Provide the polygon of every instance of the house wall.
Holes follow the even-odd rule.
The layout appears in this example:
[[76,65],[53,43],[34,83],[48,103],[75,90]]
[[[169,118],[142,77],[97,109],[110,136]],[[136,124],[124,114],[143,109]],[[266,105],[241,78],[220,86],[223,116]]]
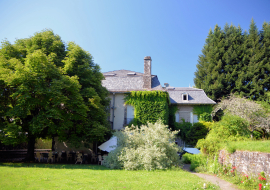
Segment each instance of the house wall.
[[[110,110],[110,121],[115,123],[113,125],[113,130],[119,130],[123,128],[125,121],[125,116],[126,114],[124,102],[124,94],[115,94],[114,114],[114,122],[113,119],[113,109]],[[113,105],[113,94],[110,94],[111,102],[111,109]]]
[[175,113],[178,114],[177,118],[179,118],[179,121],[176,122],[182,122],[181,118],[185,119],[186,122],[190,122],[193,123],[198,122],[197,115],[193,114],[193,106],[189,105],[178,105],[178,111]]

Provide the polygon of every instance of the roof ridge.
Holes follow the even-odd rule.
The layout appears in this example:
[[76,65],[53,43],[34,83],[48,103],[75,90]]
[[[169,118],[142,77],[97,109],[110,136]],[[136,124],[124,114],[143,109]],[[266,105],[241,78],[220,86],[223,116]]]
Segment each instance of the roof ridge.
[[120,71],[125,71],[139,73],[143,74],[143,73],[135,71],[134,71],[123,69],[119,70],[116,70],[104,72],[103,73],[113,72]]

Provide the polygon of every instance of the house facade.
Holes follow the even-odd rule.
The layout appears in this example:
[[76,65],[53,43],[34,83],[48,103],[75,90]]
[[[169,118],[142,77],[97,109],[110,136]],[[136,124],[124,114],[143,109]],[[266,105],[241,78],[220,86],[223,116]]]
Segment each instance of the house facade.
[[186,120],[184,121],[193,123],[198,122],[198,117],[193,112],[193,107],[198,105],[202,105],[217,104],[207,96],[202,89],[193,88],[189,87],[172,87],[165,83],[163,88],[158,79],[157,75],[153,75],[151,71],[152,65],[152,60],[150,56],[146,56],[144,59],[144,73],[136,72],[128,70],[119,70],[107,72],[103,73],[105,78],[102,82],[102,85],[107,88],[110,93],[110,97],[111,101],[110,106],[110,117],[109,119],[113,130],[120,130],[130,122],[134,117],[134,108],[130,105],[125,105],[125,94],[131,91],[154,91],[156,90],[167,91],[169,95],[171,104],[177,105],[178,109],[176,113],[176,122],[182,122],[181,118]]

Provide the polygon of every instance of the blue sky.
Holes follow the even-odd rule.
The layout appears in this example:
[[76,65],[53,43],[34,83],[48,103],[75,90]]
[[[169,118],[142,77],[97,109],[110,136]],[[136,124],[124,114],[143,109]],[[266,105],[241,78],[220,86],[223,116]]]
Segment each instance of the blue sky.
[[48,0],[44,1],[36,0],[27,0],[21,1],[9,0],[0,0],[0,40],[7,38],[10,42],[14,42],[16,38],[27,38],[35,33],[47,28],[52,30],[61,37],[64,42],[73,41],[92,54],[95,62],[100,65],[102,72],[122,69],[143,72],[143,58],[146,56],[152,56],[152,74],[158,75],[160,81],[162,85],[166,82],[175,87],[186,87],[194,85],[193,79],[196,68],[197,61],[202,49],[209,30],[217,24],[223,28],[226,23],[241,26],[243,30],[248,30],[252,17],[260,30],[264,21],[270,22],[270,0],[264,0],[257,1],[251,0],[229,0],[223,1],[211,0],[165,0],[75,0]]

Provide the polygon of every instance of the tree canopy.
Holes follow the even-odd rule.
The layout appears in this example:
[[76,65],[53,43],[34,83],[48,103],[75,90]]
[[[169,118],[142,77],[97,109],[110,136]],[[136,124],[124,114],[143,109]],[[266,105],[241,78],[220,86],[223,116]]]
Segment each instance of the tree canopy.
[[106,109],[109,103],[108,96],[108,92],[101,84],[103,76],[98,65],[94,63],[91,54],[87,52],[73,42],[71,42],[66,45],[59,36],[54,34],[52,30],[44,30],[29,38],[16,40],[14,44],[12,44],[6,40],[1,43],[0,55],[0,142],[7,144],[15,144],[24,141],[28,141],[28,159],[34,159],[34,149],[35,139],[49,137],[59,137],[59,140],[69,142],[76,146],[82,142],[87,143],[95,141],[104,140],[104,136],[109,132]]
[[203,89],[209,97],[216,101],[223,97],[225,97],[232,93],[238,94],[255,100],[264,100],[266,97],[265,93],[269,91],[270,79],[269,75],[270,71],[270,23],[264,23],[261,31],[258,30],[256,25],[252,18],[249,30],[248,32],[243,32],[240,26],[236,27],[236,26],[226,24],[223,30],[217,25],[215,27],[213,31],[210,29],[206,42],[198,59],[197,69],[194,80],[196,87]]

